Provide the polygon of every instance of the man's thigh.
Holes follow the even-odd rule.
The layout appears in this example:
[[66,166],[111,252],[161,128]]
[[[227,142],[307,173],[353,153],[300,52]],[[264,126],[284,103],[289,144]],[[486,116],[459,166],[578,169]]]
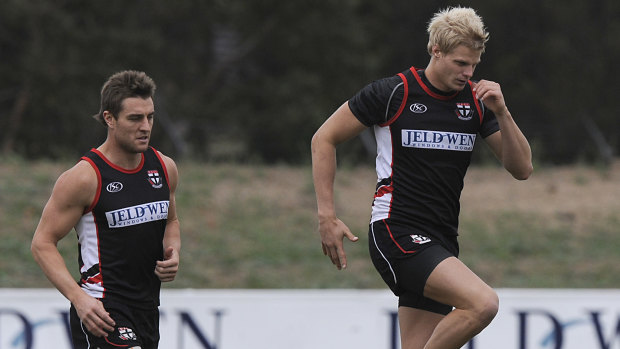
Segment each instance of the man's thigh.
[[432,299],[441,303],[448,304],[460,309],[468,309],[473,307],[488,297],[494,297],[495,293],[492,288],[488,285],[462,262],[457,258],[453,257],[449,257],[438,264],[429,276],[424,288],[424,296]]

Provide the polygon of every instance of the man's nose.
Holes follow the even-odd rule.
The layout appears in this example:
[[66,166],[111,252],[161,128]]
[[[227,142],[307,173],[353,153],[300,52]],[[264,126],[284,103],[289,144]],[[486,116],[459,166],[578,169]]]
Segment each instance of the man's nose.
[[473,76],[474,72],[474,67],[473,66],[469,66],[464,69],[464,74],[467,78],[471,78]]

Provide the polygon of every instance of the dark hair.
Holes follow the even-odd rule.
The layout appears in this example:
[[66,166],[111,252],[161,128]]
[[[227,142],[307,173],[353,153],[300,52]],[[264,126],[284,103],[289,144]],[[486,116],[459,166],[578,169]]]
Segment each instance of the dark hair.
[[117,119],[122,107],[122,103],[126,98],[137,97],[145,98],[153,97],[156,89],[155,82],[143,72],[130,70],[126,70],[113,74],[104,84],[101,91],[101,103],[99,112],[92,116],[97,120],[107,127],[107,125],[103,117],[104,110],[110,112]]

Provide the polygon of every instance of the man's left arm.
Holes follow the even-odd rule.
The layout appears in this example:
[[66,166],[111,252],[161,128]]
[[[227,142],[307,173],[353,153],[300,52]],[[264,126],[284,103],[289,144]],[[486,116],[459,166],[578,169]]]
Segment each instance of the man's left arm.
[[497,119],[500,129],[499,131],[485,138],[485,140],[502,163],[505,169],[512,174],[513,177],[520,180],[525,180],[530,176],[533,170],[531,149],[527,140],[515,122],[505,103],[504,97],[499,84],[488,80],[480,80],[474,87],[475,96],[482,101],[488,109],[494,113]]
[[176,210],[175,194],[178,181],[178,170],[174,161],[169,157],[162,155],[162,158],[166,166],[169,182],[170,194],[168,216],[163,240],[164,254],[164,259],[156,263],[155,273],[162,282],[166,282],[173,281],[176,276],[178,270],[180,259],[181,240],[180,233],[180,225]]

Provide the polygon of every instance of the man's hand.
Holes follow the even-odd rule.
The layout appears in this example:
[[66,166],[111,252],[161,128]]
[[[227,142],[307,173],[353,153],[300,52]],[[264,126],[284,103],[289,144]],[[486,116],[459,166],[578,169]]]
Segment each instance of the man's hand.
[[495,82],[486,80],[482,80],[475,84],[473,90],[475,93],[477,98],[483,102],[491,111],[497,115],[507,112],[507,108],[505,102],[504,97],[499,84]]
[[86,294],[84,294],[79,300],[73,303],[78,316],[89,332],[99,337],[104,336],[108,336],[108,332],[112,332],[114,329],[115,323],[103,306],[102,302]]
[[345,236],[352,242],[358,241],[358,237],[356,237],[342,221],[334,217],[333,219],[327,220],[320,220],[319,225],[319,230],[321,237],[323,253],[329,257],[334,265],[340,270],[346,268],[347,264],[345,250],[344,252],[343,240]]
[[164,252],[164,261],[157,261],[155,271],[155,273],[162,282],[169,282],[174,280],[179,266],[179,255],[173,247],[169,246]]

